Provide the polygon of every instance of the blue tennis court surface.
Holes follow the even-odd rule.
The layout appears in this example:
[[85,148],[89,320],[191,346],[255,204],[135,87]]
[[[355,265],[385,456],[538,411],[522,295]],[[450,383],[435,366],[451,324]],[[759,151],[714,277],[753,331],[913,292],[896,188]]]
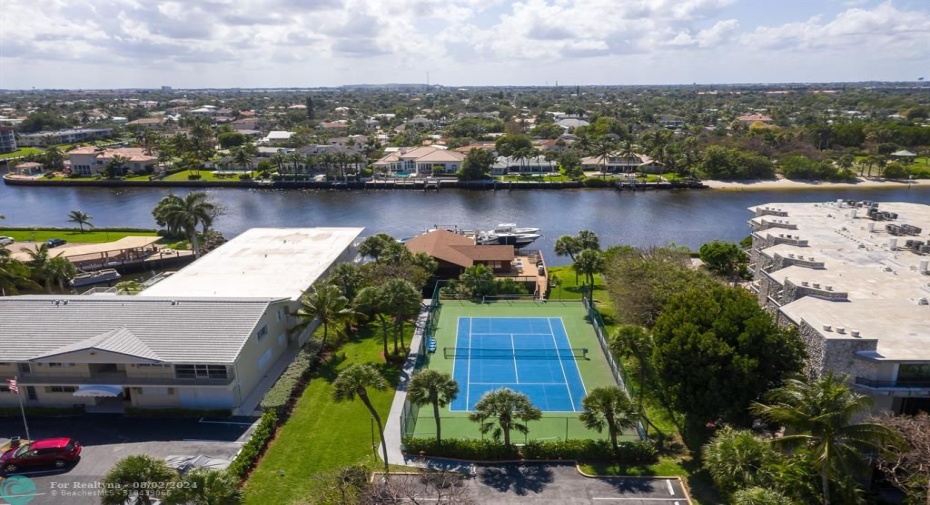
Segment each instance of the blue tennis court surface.
[[472,411],[478,400],[488,391],[505,387],[526,394],[537,408],[543,411],[573,412],[582,410],[581,400],[587,394],[576,361],[581,350],[572,349],[561,318],[460,317],[458,323],[455,349],[445,349],[454,358],[453,375],[460,387],[460,393],[450,406],[451,411]]

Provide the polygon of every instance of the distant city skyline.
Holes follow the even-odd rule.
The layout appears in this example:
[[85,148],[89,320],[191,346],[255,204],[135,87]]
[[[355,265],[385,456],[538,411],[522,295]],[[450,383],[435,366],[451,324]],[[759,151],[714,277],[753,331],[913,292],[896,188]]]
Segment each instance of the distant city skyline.
[[930,3],[923,0],[635,0],[530,0],[511,2],[500,0],[189,0],[185,1],[75,0],[4,0],[0,28],[0,89],[227,88],[327,87],[358,84],[427,83],[449,86],[658,85],[692,84],[916,81],[930,70]]

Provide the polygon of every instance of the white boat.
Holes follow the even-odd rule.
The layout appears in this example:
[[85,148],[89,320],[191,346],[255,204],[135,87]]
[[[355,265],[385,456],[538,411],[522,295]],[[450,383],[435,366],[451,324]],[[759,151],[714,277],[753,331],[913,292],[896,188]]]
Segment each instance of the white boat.
[[494,228],[493,233],[502,233],[525,234],[537,234],[540,232],[540,228],[526,227],[519,227],[514,223],[500,223]]
[[103,269],[98,271],[88,272],[82,272],[78,274],[69,281],[70,286],[74,287],[78,287],[102,283],[107,283],[121,279],[121,274],[114,269]]
[[476,243],[482,245],[511,245],[517,248],[522,248],[532,243],[542,236],[540,234],[532,233],[497,233],[493,232],[482,232],[476,236]]

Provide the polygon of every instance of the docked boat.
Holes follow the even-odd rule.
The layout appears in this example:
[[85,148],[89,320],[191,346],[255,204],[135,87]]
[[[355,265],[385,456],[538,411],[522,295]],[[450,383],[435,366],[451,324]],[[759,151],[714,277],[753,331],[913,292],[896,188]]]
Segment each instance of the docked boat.
[[488,232],[482,232],[477,235],[475,239],[477,244],[484,245],[511,245],[517,248],[521,248],[527,246],[542,236],[537,233],[501,233],[490,231]]
[[117,281],[121,278],[121,274],[114,269],[103,269],[98,271],[88,272],[82,272],[71,279],[69,283],[71,287],[78,287]]
[[495,233],[528,234],[537,234],[540,232],[540,228],[524,227],[519,227],[514,223],[499,223],[492,232]]

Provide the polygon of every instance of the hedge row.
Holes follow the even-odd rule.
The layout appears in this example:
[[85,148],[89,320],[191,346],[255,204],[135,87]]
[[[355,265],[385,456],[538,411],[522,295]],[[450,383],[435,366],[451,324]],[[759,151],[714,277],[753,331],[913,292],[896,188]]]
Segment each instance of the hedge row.
[[192,409],[170,408],[156,408],[156,409],[132,407],[125,407],[125,414],[130,417],[161,418],[208,418],[219,419],[231,417],[231,409]]
[[310,377],[315,367],[317,353],[320,347],[320,341],[312,337],[298,353],[294,360],[286,369],[275,383],[265,394],[260,405],[263,410],[275,410],[280,416],[284,414],[301,393],[306,382]]
[[560,441],[531,441],[522,446],[506,446],[502,442],[491,440],[465,439],[450,439],[437,442],[434,438],[409,438],[404,441],[404,451],[409,454],[480,461],[533,460],[558,460],[615,461],[632,465],[652,464],[658,461],[658,452],[651,442],[646,441],[628,442],[619,442],[617,451],[613,450],[608,440],[583,439]]
[[230,473],[240,479],[243,479],[257,462],[259,458],[274,435],[278,424],[278,417],[276,411],[270,410],[262,415],[251,437],[244,445],[228,469]]

